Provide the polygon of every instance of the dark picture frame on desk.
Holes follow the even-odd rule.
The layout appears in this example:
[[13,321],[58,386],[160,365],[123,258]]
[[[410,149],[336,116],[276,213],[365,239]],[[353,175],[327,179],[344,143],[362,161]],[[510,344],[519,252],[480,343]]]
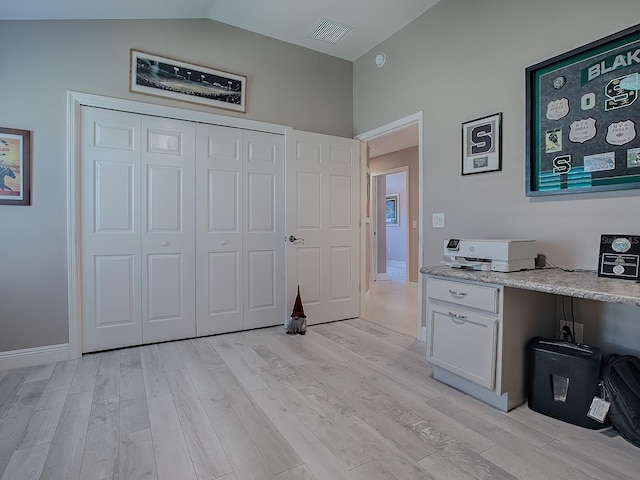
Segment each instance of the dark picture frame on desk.
[[611,35],[532,66],[526,69],[526,196],[549,195],[640,188],[640,98],[640,25]]

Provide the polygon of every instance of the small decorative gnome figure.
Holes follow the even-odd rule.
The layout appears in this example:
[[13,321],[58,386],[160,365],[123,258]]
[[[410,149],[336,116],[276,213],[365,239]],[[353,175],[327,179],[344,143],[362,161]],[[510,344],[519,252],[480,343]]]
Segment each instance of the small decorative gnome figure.
[[303,306],[300,294],[300,289],[298,285],[298,290],[293,309],[291,316],[291,319],[286,332],[288,334],[297,334],[305,335],[307,328],[307,323],[306,316],[304,312]]

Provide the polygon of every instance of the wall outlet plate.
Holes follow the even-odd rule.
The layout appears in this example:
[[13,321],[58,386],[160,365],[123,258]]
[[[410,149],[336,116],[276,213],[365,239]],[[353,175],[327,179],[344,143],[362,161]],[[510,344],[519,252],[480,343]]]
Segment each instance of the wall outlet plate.
[[575,333],[574,331],[575,338],[575,342],[581,344],[583,343],[583,324],[577,323],[573,324],[573,321],[566,321],[562,320],[559,322],[558,333],[558,338],[563,339],[561,331],[565,325],[571,330],[575,327]]

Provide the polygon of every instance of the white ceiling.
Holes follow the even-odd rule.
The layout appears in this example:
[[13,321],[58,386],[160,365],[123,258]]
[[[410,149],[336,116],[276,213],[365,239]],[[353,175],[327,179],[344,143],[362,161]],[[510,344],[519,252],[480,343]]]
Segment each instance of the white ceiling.
[[[81,19],[161,19],[184,18],[208,18],[350,61],[354,61],[422,14],[440,0],[101,0],[0,0],[0,20]],[[354,27],[336,45],[305,37],[321,18]]]

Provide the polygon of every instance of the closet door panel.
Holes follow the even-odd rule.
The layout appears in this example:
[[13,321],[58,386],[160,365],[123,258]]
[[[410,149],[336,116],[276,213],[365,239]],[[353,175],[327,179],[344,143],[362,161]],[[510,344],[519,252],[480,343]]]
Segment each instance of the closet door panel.
[[243,244],[241,220],[242,202],[241,190],[242,158],[242,130],[198,123],[196,145],[197,152],[196,173],[196,300],[197,332],[199,336],[243,330],[243,307],[244,297],[242,288]]
[[141,184],[142,266],[142,287],[143,343],[195,337],[195,245],[194,221],[195,123],[150,117],[143,117],[144,145],[141,158],[142,180]]
[[142,338],[140,287],[140,231],[137,214],[139,191],[139,165],[141,121],[138,115],[87,107],[83,107],[81,114],[81,130],[80,139],[81,165],[80,169],[82,214],[81,233],[83,352],[141,344]]
[[284,299],[284,141],[283,136],[253,131],[245,131],[244,136],[245,161],[243,174],[244,194],[243,224],[244,230],[244,288],[247,293],[244,309],[244,329],[278,325],[283,325],[286,314]]

